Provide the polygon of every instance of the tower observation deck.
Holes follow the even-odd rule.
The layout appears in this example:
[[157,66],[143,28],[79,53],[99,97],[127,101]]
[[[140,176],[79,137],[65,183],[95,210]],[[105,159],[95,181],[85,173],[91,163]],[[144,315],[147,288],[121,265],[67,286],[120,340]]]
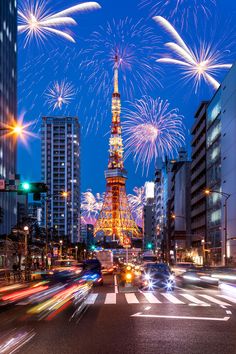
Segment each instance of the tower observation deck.
[[112,114],[111,135],[109,141],[109,156],[108,167],[105,172],[106,184],[106,191],[102,209],[95,225],[94,233],[96,236],[99,232],[105,236],[110,236],[114,240],[118,240],[121,245],[123,244],[125,238],[129,237],[129,239],[140,236],[139,230],[132,216],[130,209],[126,192],[126,186],[127,172],[124,168],[123,147],[121,123],[120,119],[121,109],[121,103],[118,85],[118,81],[119,60],[117,54],[114,59],[114,91],[112,95]]

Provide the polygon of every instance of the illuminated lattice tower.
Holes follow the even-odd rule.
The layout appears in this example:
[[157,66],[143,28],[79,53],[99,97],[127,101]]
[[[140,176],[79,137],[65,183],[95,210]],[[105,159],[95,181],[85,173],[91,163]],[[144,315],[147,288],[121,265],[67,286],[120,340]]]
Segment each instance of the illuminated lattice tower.
[[106,191],[102,209],[95,225],[94,235],[101,231],[106,236],[111,236],[113,240],[119,240],[122,245],[125,237],[131,238],[140,236],[139,230],[132,216],[128,202],[126,191],[126,185],[127,173],[124,168],[123,151],[123,145],[121,131],[120,113],[121,111],[120,94],[118,88],[118,55],[115,56],[114,75],[114,91],[112,95],[112,115],[111,136],[109,142],[110,149],[109,150],[109,159],[108,168],[105,172],[106,184]]

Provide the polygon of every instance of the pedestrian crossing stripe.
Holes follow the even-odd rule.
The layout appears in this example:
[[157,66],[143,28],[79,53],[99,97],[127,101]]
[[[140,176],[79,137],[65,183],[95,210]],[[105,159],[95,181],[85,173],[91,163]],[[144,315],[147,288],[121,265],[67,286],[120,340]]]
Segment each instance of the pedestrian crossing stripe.
[[92,293],[88,296],[86,300],[86,304],[90,305],[97,304],[112,305],[119,304],[149,304],[158,304],[169,303],[177,305],[204,306],[210,306],[214,305],[225,306],[232,306],[231,303],[236,303],[236,298],[231,297],[226,295],[215,295],[215,297],[209,295],[203,294],[197,294],[181,293],[175,294],[167,292],[165,293],[140,292],[134,293],[108,293],[104,294],[100,293]]

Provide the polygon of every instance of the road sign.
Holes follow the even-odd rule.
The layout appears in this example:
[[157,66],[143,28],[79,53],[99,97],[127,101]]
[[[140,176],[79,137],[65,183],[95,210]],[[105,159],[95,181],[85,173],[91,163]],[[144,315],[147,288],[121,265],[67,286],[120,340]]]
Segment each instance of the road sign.
[[131,246],[131,241],[129,237],[124,237],[123,243],[123,247],[128,248],[132,247]]
[[5,180],[4,179],[0,179],[0,190],[4,190],[5,188]]

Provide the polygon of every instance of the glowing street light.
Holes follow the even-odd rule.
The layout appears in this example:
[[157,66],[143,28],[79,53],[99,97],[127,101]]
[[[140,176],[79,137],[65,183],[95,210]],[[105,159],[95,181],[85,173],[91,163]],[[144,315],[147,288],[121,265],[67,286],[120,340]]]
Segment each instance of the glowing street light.
[[0,131],[3,131],[7,132],[12,135],[12,134],[14,135],[18,135],[16,136],[22,135],[25,131],[24,132],[25,127],[21,125],[15,124],[17,125],[10,126],[6,125],[8,126],[0,127]]
[[211,191],[210,189],[205,189],[204,193],[207,195],[210,195]]
[[61,194],[62,197],[64,198],[68,198],[69,194],[69,192],[65,191],[64,190]]

